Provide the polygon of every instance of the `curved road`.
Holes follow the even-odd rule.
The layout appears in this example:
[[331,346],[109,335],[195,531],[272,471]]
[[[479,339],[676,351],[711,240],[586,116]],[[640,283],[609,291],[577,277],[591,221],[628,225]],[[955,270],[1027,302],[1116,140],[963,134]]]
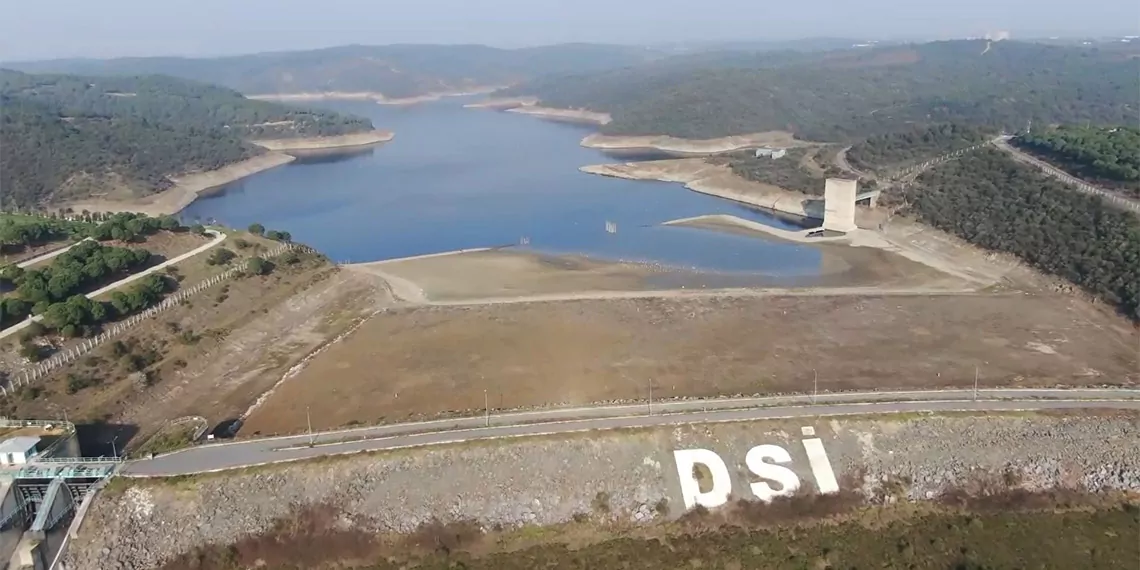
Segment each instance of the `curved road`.
[[652,416],[648,404],[548,410],[342,430],[308,435],[291,436],[202,445],[150,459],[128,462],[118,474],[136,477],[185,475],[342,454],[498,438],[563,434],[586,431],[702,423],[859,414],[922,412],[1037,410],[1095,408],[1140,409],[1140,390],[1118,389],[993,389],[979,391],[976,401],[972,390],[824,394],[817,397],[803,396],[665,402],[652,404]]
[[[227,234],[214,230],[209,229],[205,230],[215,238],[206,244],[138,273],[130,275],[120,280],[85,295],[88,299],[94,299],[98,296],[140,279],[212,248],[216,246],[226,239]],[[28,326],[33,322],[38,322],[43,319],[42,315],[35,315],[0,332],[0,340]],[[51,257],[57,256],[78,243],[65,249],[52,253]],[[41,261],[47,257],[41,257],[33,261]]]
[[1102,197],[1115,206],[1130,210],[1140,214],[1140,202],[1123,196],[1117,193],[1088,183],[1060,169],[1009,144],[1011,136],[996,137],[992,142],[997,148],[1011,155],[1014,159],[1035,167],[1047,174],[1064,182],[1082,192]]
[[68,251],[80,244],[86,241],[90,241],[94,238],[89,237],[69,245],[18,263],[17,266],[21,268],[26,268],[46,260],[51,259]]

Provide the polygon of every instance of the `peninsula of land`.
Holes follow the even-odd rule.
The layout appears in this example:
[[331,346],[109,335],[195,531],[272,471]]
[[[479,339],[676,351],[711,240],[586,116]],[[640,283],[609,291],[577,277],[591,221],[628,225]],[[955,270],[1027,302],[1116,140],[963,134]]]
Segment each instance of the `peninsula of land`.
[[154,194],[132,199],[93,197],[67,203],[66,207],[94,212],[109,212],[132,211],[154,216],[168,214],[175,214],[188,206],[196,199],[240,179],[289,163],[296,159],[290,152],[301,154],[313,151],[344,151],[390,141],[395,137],[393,132],[380,130],[373,130],[368,132],[322,137],[256,140],[251,142],[269,151],[259,155],[212,170],[169,177],[174,184],[171,188]]

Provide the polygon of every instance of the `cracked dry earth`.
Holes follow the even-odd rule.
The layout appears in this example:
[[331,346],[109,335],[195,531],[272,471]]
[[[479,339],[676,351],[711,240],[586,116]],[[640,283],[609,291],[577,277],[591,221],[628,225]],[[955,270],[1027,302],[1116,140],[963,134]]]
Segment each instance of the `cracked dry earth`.
[[[1140,415],[1109,413],[1087,416],[1043,414],[899,417],[891,419],[852,418],[678,426],[666,429],[579,434],[562,438],[533,438],[461,444],[291,464],[171,481],[139,481],[107,490],[97,498],[68,554],[72,570],[149,569],[203,544],[231,544],[241,537],[265,532],[294,508],[309,505],[332,505],[341,510],[341,525],[377,532],[406,532],[429,520],[476,520],[487,527],[569,522],[577,514],[598,514],[598,496],[606,496],[608,517],[646,523],[658,517],[680,515],[682,505],[673,449],[705,448],[716,452],[728,466],[735,497],[752,499],[748,485],[755,480],[743,463],[749,448],[765,443],[785,447],[806,492],[817,489],[802,443],[801,428],[811,425],[822,440],[842,487],[857,487],[869,497],[883,497],[890,485],[890,500],[930,498],[946,490],[996,483],[1033,490],[1061,488],[1140,491]],[[664,516],[657,509],[663,498],[669,506]]]

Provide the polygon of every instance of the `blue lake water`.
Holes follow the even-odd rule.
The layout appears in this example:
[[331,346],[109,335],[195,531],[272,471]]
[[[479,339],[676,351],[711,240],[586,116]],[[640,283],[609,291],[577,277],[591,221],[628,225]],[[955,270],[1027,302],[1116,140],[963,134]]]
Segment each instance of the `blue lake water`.
[[[662,221],[723,212],[782,228],[801,227],[796,223],[726,200],[695,193],[678,184],[614,179],[578,172],[583,165],[623,160],[578,145],[590,128],[514,114],[462,108],[462,99],[407,107],[391,107],[362,102],[331,102],[321,106],[371,118],[377,127],[396,132],[393,142],[350,155],[304,159],[236,182],[219,193],[196,201],[182,213],[184,219],[212,219],[239,228],[254,222],[291,232],[294,240],[310,244],[337,261],[364,262],[460,249],[517,244],[527,236],[532,250],[553,253],[575,253],[603,259],[654,262],[680,267],[792,277],[818,274],[822,254],[815,248],[690,228],[658,226]],[[617,233],[605,232],[606,221],[617,223]]]

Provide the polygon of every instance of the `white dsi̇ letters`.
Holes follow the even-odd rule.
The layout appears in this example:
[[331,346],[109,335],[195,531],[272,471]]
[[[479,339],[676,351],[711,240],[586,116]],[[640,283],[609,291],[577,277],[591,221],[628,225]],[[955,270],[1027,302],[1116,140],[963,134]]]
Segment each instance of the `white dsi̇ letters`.
[[[794,494],[800,488],[800,479],[793,470],[775,463],[791,463],[791,458],[789,452],[780,446],[767,444],[754,447],[747,453],[745,461],[748,469],[763,480],[751,484],[750,488],[758,499],[765,502],[769,502],[779,496],[786,496]],[[780,486],[778,490],[773,488],[769,481],[775,482]]]
[[[726,464],[717,453],[706,449],[681,449],[673,452],[676,464],[682,498],[687,510],[699,505],[712,509],[726,504],[732,492],[732,481]],[[749,484],[752,494],[761,501],[769,502],[778,497],[794,495],[801,488],[801,481],[798,475],[786,465],[792,462],[791,454],[779,445],[765,444],[752,447],[745,456],[745,464],[750,472],[761,480]],[[803,440],[804,446],[819,493],[824,494],[839,492],[839,487],[821,440],[817,438]],[[694,474],[694,467],[698,464],[703,465],[711,475],[712,485],[710,490],[701,493],[701,485]]]
[[[690,509],[697,505],[701,505],[707,508],[714,508],[724,505],[727,501],[732,488],[730,475],[725,464],[714,451],[703,449],[674,450],[674,456],[677,467],[681,491],[686,509]],[[711,474],[712,482],[712,488],[707,492],[701,493],[700,484],[694,475],[694,468],[698,463],[704,465]]]

